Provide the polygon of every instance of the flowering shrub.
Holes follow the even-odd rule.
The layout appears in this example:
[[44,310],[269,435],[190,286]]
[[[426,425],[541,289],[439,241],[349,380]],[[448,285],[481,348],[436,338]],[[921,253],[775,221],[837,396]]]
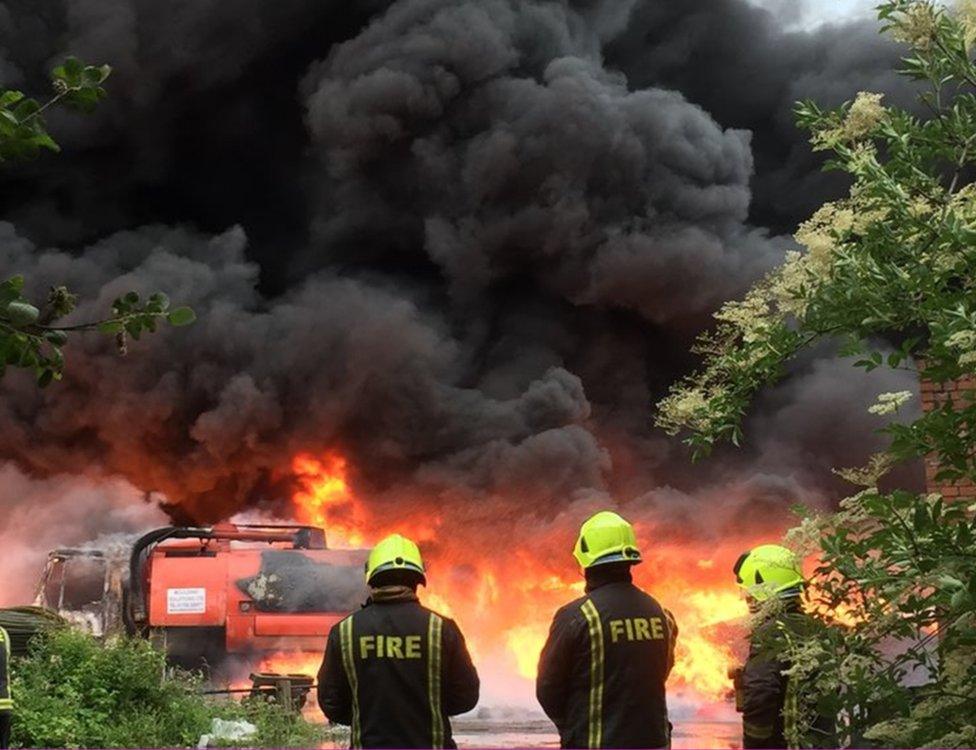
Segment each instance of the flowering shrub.
[[[825,338],[840,340],[840,355],[856,355],[858,368],[924,366],[925,377],[939,384],[976,373],[976,128],[975,1],[960,2],[952,11],[927,0],[888,0],[877,8],[884,31],[910,48],[900,73],[924,85],[925,118],[885,105],[880,94],[864,92],[838,109],[825,110],[809,100],[796,106],[797,123],[810,132],[812,148],[832,155],[826,168],[846,171],[853,180],[848,196],[825,204],[795,232],[798,249],[740,300],[727,303],[715,316],[718,325],[700,337],[694,349],[703,356],[703,367],[674,386],[659,406],[657,423],[671,434],[681,433],[698,457],[721,441],[740,442],[743,417],[758,390],[782,378],[787,364],[798,352]],[[804,552],[820,555],[810,598],[820,626],[811,635],[775,646],[792,657],[792,676],[800,687],[789,704],[793,745],[810,744],[809,721],[816,711],[838,718],[838,743],[956,747],[976,745],[976,506],[946,503],[938,496],[878,492],[876,480],[896,462],[930,456],[939,462],[938,481],[976,480],[976,404],[963,391],[909,424],[888,424],[889,448],[866,467],[837,472],[863,488],[832,514],[809,514],[787,540]],[[911,396],[906,392],[880,394],[871,413],[893,415]],[[870,342],[890,341],[893,349],[882,351]]]

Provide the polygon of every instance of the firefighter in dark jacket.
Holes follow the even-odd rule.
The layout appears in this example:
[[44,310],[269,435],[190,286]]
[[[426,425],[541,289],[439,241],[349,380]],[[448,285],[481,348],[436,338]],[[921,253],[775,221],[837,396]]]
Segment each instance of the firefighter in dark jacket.
[[540,658],[537,683],[537,699],[558,729],[563,748],[662,748],[670,746],[670,726],[667,712],[665,682],[673,666],[677,627],[670,612],[632,583],[631,567],[641,561],[633,526],[614,512],[603,511],[584,522],[573,552],[586,577],[585,596],[557,610]]
[[10,662],[11,650],[9,636],[6,630],[0,626],[0,748],[8,748],[10,740],[13,706],[10,684]]
[[365,606],[332,627],[318,678],[318,701],[323,712],[332,723],[350,725],[352,748],[455,748],[448,717],[474,709],[479,697],[479,678],[468,653],[463,636],[455,623],[421,606],[416,595],[417,585],[426,584],[425,569],[417,544],[395,533],[380,542],[370,553],[366,566],[366,578],[371,594]]
[[[738,583],[747,593],[750,610],[762,618],[751,634],[749,652],[745,665],[734,675],[737,708],[743,715],[743,748],[787,748],[788,722],[793,720],[784,709],[789,701],[796,702],[796,686],[784,673],[790,666],[788,662],[778,657],[784,639],[793,634],[800,634],[810,621],[803,612],[801,599],[805,582],[798,558],[788,549],[778,545],[761,545],[741,555],[733,569]],[[812,731],[823,735],[823,742],[818,746],[829,746],[829,730],[824,719],[818,717],[813,721]]]

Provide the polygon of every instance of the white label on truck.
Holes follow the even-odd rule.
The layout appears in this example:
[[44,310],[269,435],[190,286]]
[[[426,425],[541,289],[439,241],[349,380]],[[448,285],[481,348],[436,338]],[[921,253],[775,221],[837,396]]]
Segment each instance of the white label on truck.
[[201,614],[206,612],[206,588],[169,588],[167,592],[167,614]]

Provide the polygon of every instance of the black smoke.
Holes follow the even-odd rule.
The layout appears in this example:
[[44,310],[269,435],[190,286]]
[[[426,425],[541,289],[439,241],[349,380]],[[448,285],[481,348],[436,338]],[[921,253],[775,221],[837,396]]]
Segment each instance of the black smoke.
[[255,608],[261,612],[285,612],[290,613],[355,611],[369,596],[362,574],[364,559],[355,564],[342,564],[346,561],[322,560],[318,561],[300,552],[281,550],[267,550],[262,552],[260,569],[256,575],[236,580],[236,584],[239,590],[253,599]]
[[[876,442],[864,408],[875,392],[912,386],[876,378],[847,388],[848,366],[812,360],[762,403],[748,449],[691,469],[684,449],[651,427],[651,404],[689,365],[688,340],[720,302],[741,292],[780,258],[792,241],[780,233],[844,187],[822,177],[787,114],[797,95],[847,99],[866,87],[906,96],[888,72],[896,53],[866,24],[787,34],[744,1],[567,3],[532,0],[402,0],[392,3],[212,1],[167,6],[142,0],[23,1],[0,5],[0,84],[39,88],[44,69],[67,52],[115,65],[108,103],[89,119],[67,114],[51,120],[66,153],[4,171],[0,272],[25,272],[35,293],[65,281],[83,297],[77,319],[93,317],[124,289],[161,290],[197,309],[199,323],[136,343],[125,361],[97,336],[72,343],[66,380],[42,392],[21,374],[4,378],[0,403],[0,456],[36,474],[107,472],[166,495],[173,517],[202,523],[254,506],[278,507],[290,491],[290,459],[298,452],[338,449],[349,456],[355,487],[388,517],[434,503],[459,524],[479,518],[485,497],[500,523],[526,515],[554,518],[568,503],[616,500],[692,527],[702,519],[688,508],[723,496],[732,519],[738,507],[780,508],[799,498],[816,501],[838,490],[827,469],[865,456]],[[851,415],[841,430],[820,425],[827,408]]]

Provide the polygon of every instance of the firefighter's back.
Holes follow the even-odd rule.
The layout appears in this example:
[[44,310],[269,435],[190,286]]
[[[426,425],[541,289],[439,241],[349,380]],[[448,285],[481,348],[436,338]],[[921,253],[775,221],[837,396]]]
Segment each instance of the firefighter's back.
[[672,616],[654,598],[632,584],[631,568],[641,560],[633,525],[614,511],[600,511],[582,523],[573,554],[583,571],[587,595],[561,608],[555,616],[540,657],[536,689],[540,705],[559,730],[562,747],[610,747],[661,748],[669,746],[670,730],[667,713],[665,684],[673,664],[677,627]]
[[597,678],[597,710],[602,709],[601,736],[595,744],[604,747],[666,747],[669,737],[665,684],[671,665],[674,624],[670,616],[654,598],[628,581],[604,585],[593,590],[580,608],[588,627],[591,644],[591,669],[602,682]]
[[427,582],[418,546],[410,540],[394,533],[373,547],[365,570],[371,594],[367,604],[332,628],[318,680],[319,705],[331,722],[351,726],[351,747],[375,748],[454,748],[449,717],[475,708],[479,692],[479,679],[466,648],[463,636],[455,623],[423,607],[417,599],[416,588]]
[[[436,657],[443,652],[443,619],[423,607],[416,600],[370,605],[347,619],[345,626],[351,635],[352,664],[357,676],[362,747],[442,747],[450,743],[450,724],[440,715],[439,686],[440,667]],[[440,739],[436,738],[438,719],[440,724]]]

